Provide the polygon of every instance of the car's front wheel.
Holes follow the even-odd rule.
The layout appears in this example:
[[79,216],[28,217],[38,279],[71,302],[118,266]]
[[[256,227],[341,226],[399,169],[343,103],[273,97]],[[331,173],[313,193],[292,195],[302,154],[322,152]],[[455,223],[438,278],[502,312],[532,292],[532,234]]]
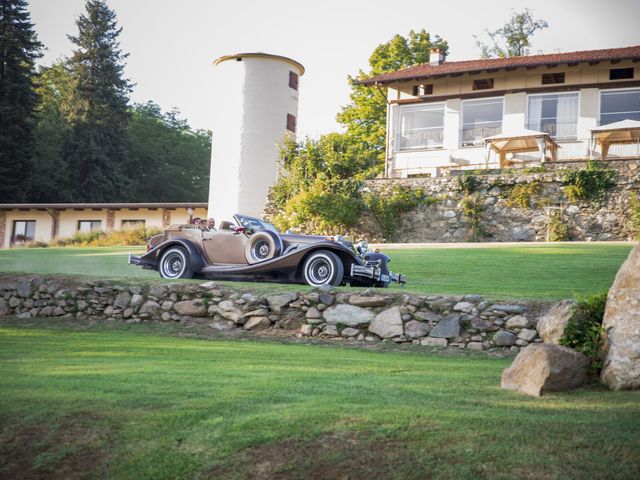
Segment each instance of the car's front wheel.
[[193,272],[190,266],[189,259],[187,252],[184,248],[178,246],[169,248],[164,252],[162,253],[159,264],[159,272],[161,277],[166,279],[189,278],[193,278]]
[[342,282],[344,274],[344,267],[340,258],[332,252],[327,250],[318,250],[310,255],[305,261],[303,267],[303,277],[306,284],[313,286],[319,286],[326,285],[339,286]]

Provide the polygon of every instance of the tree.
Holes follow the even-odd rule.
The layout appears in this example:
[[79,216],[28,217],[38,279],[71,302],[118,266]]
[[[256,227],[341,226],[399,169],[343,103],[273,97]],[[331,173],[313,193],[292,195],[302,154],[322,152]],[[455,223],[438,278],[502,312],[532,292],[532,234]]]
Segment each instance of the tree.
[[24,198],[23,180],[29,176],[33,142],[34,111],[37,100],[33,82],[35,60],[41,56],[42,44],[38,41],[31,22],[26,0],[0,0],[0,183],[0,202],[17,202]]
[[36,110],[37,120],[34,131],[33,169],[25,184],[27,192],[27,201],[32,202],[69,202],[73,196],[67,186],[68,167],[63,151],[66,139],[70,133],[70,116],[72,111],[71,100],[71,76],[65,60],[61,60],[48,67],[41,67],[35,79],[36,90],[39,100]]
[[337,121],[346,126],[347,135],[354,137],[355,143],[361,144],[361,154],[368,158],[368,164],[376,166],[375,172],[380,173],[384,165],[385,142],[386,136],[386,88],[377,88],[355,84],[354,80],[363,80],[380,74],[397,70],[428,61],[431,48],[440,48],[445,56],[448,51],[448,43],[437,35],[432,39],[430,34],[423,29],[418,32],[410,31],[407,38],[397,34],[391,40],[376,47],[369,59],[370,70],[366,72],[360,70],[356,77],[348,77],[351,85],[350,103],[341,109],[337,116]]
[[489,45],[483,42],[475,35],[476,44],[481,51],[482,58],[501,57],[525,56],[530,54],[531,38],[537,31],[542,30],[548,27],[548,23],[542,19],[534,20],[532,13],[528,8],[518,14],[514,12],[510,20],[502,27],[494,31],[484,30],[493,45]]
[[128,80],[123,77],[124,61],[128,55],[121,52],[118,40],[121,30],[117,25],[115,13],[101,0],[87,0],[86,13],[77,19],[78,35],[68,37],[77,47],[68,63],[72,85],[70,121],[70,132],[64,146],[64,155],[69,169],[67,187],[71,195],[70,201],[100,202],[127,201],[131,194],[130,188],[131,158],[129,153],[130,147],[127,129],[130,119],[130,113],[127,105],[131,86]]
[[176,109],[164,114],[158,105],[152,102],[137,104],[132,108],[132,117],[129,130],[132,148],[131,152],[134,161],[133,180],[136,184],[135,193],[131,201],[151,202],[207,201],[208,193],[211,150],[211,132],[202,130],[192,130]]

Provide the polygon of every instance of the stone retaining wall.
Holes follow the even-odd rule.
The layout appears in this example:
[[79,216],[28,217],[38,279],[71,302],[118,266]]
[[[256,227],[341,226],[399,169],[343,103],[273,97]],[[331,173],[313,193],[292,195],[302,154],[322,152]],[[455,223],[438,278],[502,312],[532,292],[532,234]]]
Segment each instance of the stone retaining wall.
[[542,303],[509,303],[488,301],[477,295],[453,296],[428,296],[368,290],[352,293],[327,289],[314,291],[271,294],[237,291],[213,282],[197,284],[185,282],[169,284],[149,283],[130,285],[108,281],[85,281],[64,277],[16,276],[1,276],[0,281],[0,315],[14,315],[19,318],[54,317],[94,321],[108,320],[134,323],[151,321],[193,323],[207,325],[217,331],[240,329],[249,331],[276,330],[289,335],[341,339],[346,341],[411,343],[431,347],[453,347],[473,350],[504,349],[515,351],[533,342],[541,342],[536,329],[537,319],[546,305]]

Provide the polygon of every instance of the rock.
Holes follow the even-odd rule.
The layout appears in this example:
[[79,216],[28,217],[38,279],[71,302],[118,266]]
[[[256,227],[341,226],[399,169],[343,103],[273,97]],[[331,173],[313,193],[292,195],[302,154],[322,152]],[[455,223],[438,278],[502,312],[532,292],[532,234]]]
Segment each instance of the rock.
[[515,345],[521,347],[526,346],[530,343],[529,342],[521,339],[517,339]]
[[166,313],[172,309],[175,302],[167,300],[163,302],[162,301],[161,307]]
[[504,304],[494,304],[491,308],[496,311],[508,313],[519,314],[523,313],[527,310],[525,306],[520,305]]
[[446,338],[445,338],[424,337],[419,343],[423,346],[444,348],[448,346],[448,342]]
[[218,307],[220,310],[227,311],[238,311],[238,308],[234,302],[230,300],[225,300],[220,302],[219,301]]
[[386,297],[374,295],[375,296],[369,296],[354,294],[349,297],[349,304],[362,307],[380,307],[386,305],[388,301]]
[[369,326],[369,331],[377,335],[382,338],[390,338],[402,335],[403,333],[403,325],[399,306],[395,306],[380,312],[371,323]]
[[54,308],[52,314],[54,316],[61,316],[65,314],[65,312],[63,308],[59,306],[58,306]]
[[525,225],[519,225],[511,227],[509,235],[515,241],[531,241],[535,239],[535,230],[531,226]]
[[496,346],[511,346],[515,344],[517,336],[512,333],[504,330],[500,330],[493,336],[493,341]]
[[85,300],[81,299],[77,301],[77,310],[79,311],[83,311],[87,309],[89,305]]
[[426,310],[419,310],[413,314],[413,317],[417,320],[419,320],[425,322],[437,322],[441,319],[440,318],[436,313]]
[[134,309],[135,311],[135,308],[140,306],[144,302],[144,298],[142,295],[138,294],[134,294],[131,298],[130,303],[130,307]]
[[517,337],[517,338],[525,341],[530,342],[537,336],[537,334],[536,330],[531,329],[527,329],[525,328],[520,331]]
[[9,306],[6,301],[2,298],[0,296],[0,315],[7,315],[9,312]]
[[24,298],[28,298],[31,297],[32,293],[32,289],[31,282],[29,281],[24,281],[19,283],[16,287],[16,291],[17,295]]
[[166,311],[164,311],[161,316],[161,320],[167,322],[171,320],[172,319],[172,315],[170,312]]
[[327,324],[325,329],[323,333],[326,335],[335,336],[339,335],[338,334],[337,325]]
[[240,311],[229,311],[219,310],[218,315],[237,324],[241,325],[244,324],[249,317],[245,317]]
[[231,325],[227,322],[218,320],[211,323],[208,325],[213,329],[219,331],[226,331],[235,329],[235,327],[232,323]]
[[10,298],[8,303],[10,308],[16,308],[19,304],[20,306],[21,301],[20,299],[14,296]]
[[303,312],[292,312],[284,316],[280,321],[280,328],[287,330],[297,330],[301,327],[303,318],[301,314]]
[[516,315],[508,320],[506,323],[505,327],[509,329],[518,328],[528,328],[530,325],[530,323],[526,317],[520,315]]
[[[42,317],[48,317],[52,316],[54,309],[54,307],[50,306],[45,306],[40,310],[39,315]],[[2,301],[0,298],[0,308],[1,306]],[[0,314],[2,314],[1,311],[1,307],[0,310]],[[106,313],[106,308],[105,311]]]
[[566,213],[569,215],[575,215],[579,213],[580,212],[580,208],[579,207],[574,205],[570,205],[565,209],[565,213]]
[[640,388],[640,245],[636,245],[620,268],[608,294],[604,317],[603,326],[607,333],[604,364],[601,375],[602,382],[615,390]]
[[266,298],[270,309],[275,313],[281,313],[283,308],[298,298],[298,292],[287,292],[280,294],[267,296]]
[[476,329],[482,331],[486,331],[491,329],[492,327],[492,323],[488,321],[481,318],[473,318],[471,321],[471,326]]
[[466,349],[481,351],[484,349],[483,344],[480,342],[471,342],[466,345]]
[[323,318],[330,324],[336,325],[337,324],[354,327],[361,325],[368,325],[374,318],[374,313],[369,310],[356,306],[345,304],[339,304],[325,310],[323,313]]
[[406,336],[410,338],[418,338],[426,336],[430,332],[431,328],[428,323],[412,320],[405,324],[404,328]]
[[271,327],[271,322],[268,317],[264,316],[257,316],[255,317],[250,317],[244,325],[243,328],[246,330],[255,330],[253,331],[263,330],[267,329]]
[[113,315],[114,311],[114,310],[113,306],[109,305],[104,309],[103,314],[105,316],[110,317]]
[[502,389],[514,390],[528,395],[537,396],[549,391],[561,391],[577,387],[587,380],[589,360],[585,355],[567,347],[553,344],[539,343],[541,344],[532,344],[522,349],[511,365],[502,372],[501,385]]
[[21,319],[32,318],[32,316],[31,312],[27,311],[28,312],[24,312],[16,314],[15,317]]
[[182,301],[174,303],[173,307],[174,311],[181,315],[196,317],[203,317],[207,315],[207,308],[201,298],[193,300]]
[[123,310],[129,306],[129,303],[131,299],[131,294],[127,291],[121,291],[115,298],[113,305],[113,307],[119,309]]
[[479,303],[482,302],[483,298],[481,295],[477,294],[468,294],[463,297],[463,300],[469,302],[475,303]]
[[562,337],[563,337],[566,326],[573,313],[574,302],[570,300],[564,300],[555,304],[539,319],[536,327],[539,335],[545,343],[559,344]]
[[308,309],[305,315],[307,319],[318,319],[322,318],[322,314],[317,308],[313,307],[312,307]]
[[454,305],[453,310],[466,313],[470,313],[475,307],[476,306],[472,303],[463,301],[464,302],[459,302]]
[[156,301],[147,300],[141,307],[138,313],[141,315],[145,314],[151,316],[159,316],[161,312],[161,307]]
[[311,336],[313,329],[312,325],[307,324],[303,324],[300,329],[300,333],[307,336]]
[[356,336],[361,333],[360,332],[359,330],[351,327],[346,327],[340,332],[341,336],[348,337],[352,337]]
[[432,329],[430,333],[430,337],[443,338],[454,338],[460,335],[460,314],[450,314],[444,318]]
[[332,306],[335,302],[335,297],[329,293],[325,292],[321,292],[323,293],[320,293],[318,298],[319,302],[327,306]]

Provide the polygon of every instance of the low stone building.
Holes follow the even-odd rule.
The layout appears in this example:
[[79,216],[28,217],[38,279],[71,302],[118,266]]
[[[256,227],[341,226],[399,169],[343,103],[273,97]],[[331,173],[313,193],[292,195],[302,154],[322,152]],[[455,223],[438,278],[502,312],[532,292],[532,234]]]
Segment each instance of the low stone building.
[[207,218],[207,202],[192,202],[190,203],[76,203],[0,204],[0,248],[6,248],[30,241],[40,241],[47,242],[55,238],[69,237],[78,232],[87,232],[97,230],[111,230],[139,226],[163,228],[173,223],[188,223],[190,218]]

